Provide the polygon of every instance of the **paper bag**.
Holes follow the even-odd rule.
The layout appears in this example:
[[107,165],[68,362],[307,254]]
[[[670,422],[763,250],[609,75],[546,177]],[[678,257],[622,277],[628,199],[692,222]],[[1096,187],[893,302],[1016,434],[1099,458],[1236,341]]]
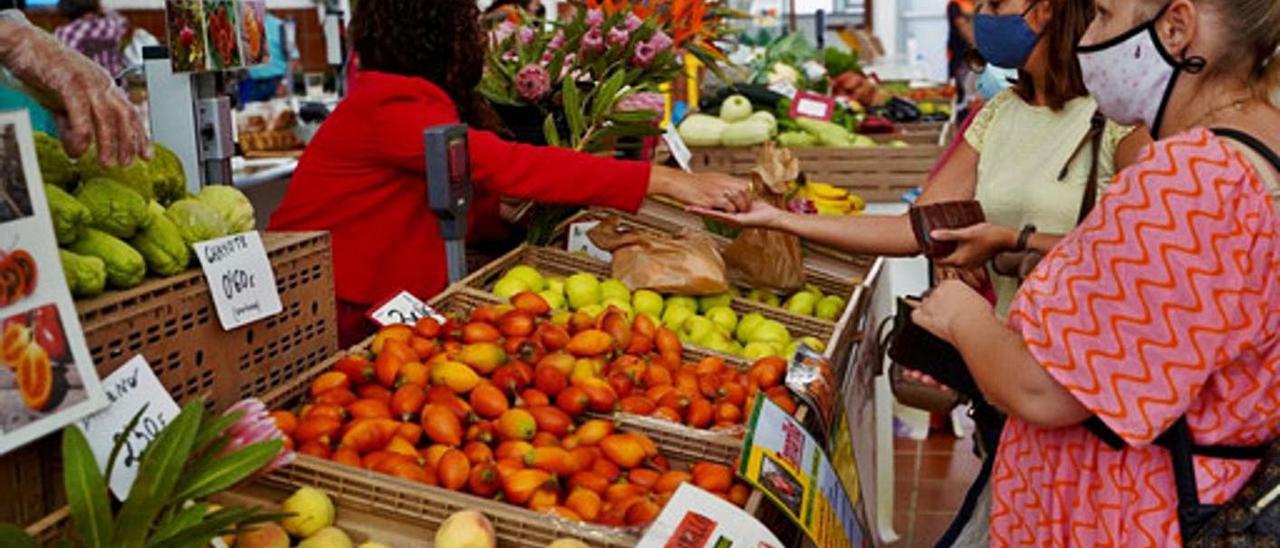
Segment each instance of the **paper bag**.
[[663,293],[672,293],[684,295],[711,295],[725,292],[729,289],[724,263],[712,239],[705,234],[683,231],[673,236],[664,236],[636,231],[620,226],[618,217],[608,217],[589,232],[588,237],[595,245],[613,254],[612,275],[633,290],[649,289]]
[[[805,280],[802,249],[799,237],[778,231],[756,228],[751,228],[743,231],[723,252],[724,259],[729,266],[742,273],[754,287],[786,292],[802,288]],[[790,150],[774,147],[772,143],[764,143],[757,156],[757,164],[751,173],[754,191],[758,197],[777,207],[785,209],[785,197],[789,183],[799,177],[799,163]]]

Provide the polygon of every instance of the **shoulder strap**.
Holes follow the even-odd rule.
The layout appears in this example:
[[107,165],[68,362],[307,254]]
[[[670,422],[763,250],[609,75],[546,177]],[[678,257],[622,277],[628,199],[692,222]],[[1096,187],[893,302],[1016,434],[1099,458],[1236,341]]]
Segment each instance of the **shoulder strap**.
[[1082,224],[1091,212],[1096,204],[1098,183],[1098,169],[1102,152],[1102,140],[1105,133],[1106,119],[1099,113],[1095,113],[1091,120],[1091,128],[1089,133],[1092,151],[1090,169],[1077,220],[1077,225]]
[[1280,154],[1278,154],[1260,140],[1249,134],[1238,130],[1227,128],[1213,128],[1211,131],[1217,136],[1234,140],[1246,146],[1257,153],[1278,171],[1280,171]]

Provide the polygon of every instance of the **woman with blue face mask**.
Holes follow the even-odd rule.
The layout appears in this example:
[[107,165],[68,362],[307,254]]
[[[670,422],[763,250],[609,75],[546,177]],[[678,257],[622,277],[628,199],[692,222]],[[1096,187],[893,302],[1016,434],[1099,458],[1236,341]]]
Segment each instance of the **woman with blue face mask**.
[[1119,173],[1088,218],[1045,257],[1023,284],[1005,321],[974,291],[956,282],[942,282],[912,315],[916,323],[957,348],[986,398],[1009,413],[993,469],[991,539],[993,546],[1179,546],[1255,546],[1273,544],[1280,521],[1280,503],[1274,495],[1275,448],[1280,433],[1280,255],[1280,110],[1267,99],[1280,80],[1280,4],[1273,0],[1096,0],[1098,13],[1077,48],[1084,81],[1104,115],[1121,122],[1145,125],[1159,141],[1141,151],[1140,161]]
[[[976,47],[989,64],[1017,70],[1017,84],[993,97],[980,111],[942,167],[926,183],[917,204],[974,199],[980,202],[988,222],[970,231],[947,232],[935,236],[963,242],[956,253],[942,260],[958,269],[945,271],[943,277],[960,277],[977,286],[990,277],[997,311],[1005,311],[1019,287],[1016,277],[991,274],[986,265],[997,254],[1008,251],[1036,250],[1047,252],[1062,235],[1072,230],[1116,171],[1135,161],[1137,151],[1150,142],[1149,135],[1098,118],[1097,103],[1088,95],[1074,49],[1094,15],[1092,0],[997,0],[980,3],[974,21]],[[744,226],[781,230],[850,252],[894,256],[913,256],[922,251],[908,216],[827,217],[792,214],[757,201],[749,212],[734,214],[703,212],[705,216]],[[991,407],[975,409],[983,450],[993,454],[1003,418]],[[979,498],[973,505],[976,527],[968,529],[957,544],[985,545],[985,505]],[[945,539],[948,544],[956,540],[954,531]]]

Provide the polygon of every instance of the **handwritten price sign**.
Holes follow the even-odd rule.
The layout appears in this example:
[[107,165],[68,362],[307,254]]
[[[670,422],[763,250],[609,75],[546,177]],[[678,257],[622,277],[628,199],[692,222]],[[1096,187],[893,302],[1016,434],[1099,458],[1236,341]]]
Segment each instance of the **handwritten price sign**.
[[380,305],[375,307],[369,312],[368,317],[380,326],[386,326],[398,324],[414,325],[419,319],[430,317],[443,324],[447,319],[408,291],[401,291]]
[[[86,436],[100,469],[104,471],[111,452],[116,443],[124,440],[109,482],[112,492],[122,500],[126,498],[136,477],[142,452],[179,412],[179,407],[162,385],[142,356],[136,356],[102,382],[110,403],[107,408],[75,423]],[[135,428],[126,436],[125,430],[132,418],[145,408]]]
[[206,277],[220,322],[225,330],[230,330],[277,314],[283,310],[271,265],[259,234],[252,231],[219,239],[196,243],[194,247]]

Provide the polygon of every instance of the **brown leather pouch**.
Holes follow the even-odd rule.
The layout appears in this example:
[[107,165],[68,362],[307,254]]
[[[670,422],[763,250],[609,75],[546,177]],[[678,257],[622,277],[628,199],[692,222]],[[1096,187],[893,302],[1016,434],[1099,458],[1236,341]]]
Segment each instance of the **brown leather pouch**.
[[986,221],[981,205],[975,200],[932,203],[911,207],[909,213],[914,234],[924,256],[931,258],[945,257],[955,251],[957,245],[953,242],[939,242],[932,239],[930,235],[933,230],[964,228]]

